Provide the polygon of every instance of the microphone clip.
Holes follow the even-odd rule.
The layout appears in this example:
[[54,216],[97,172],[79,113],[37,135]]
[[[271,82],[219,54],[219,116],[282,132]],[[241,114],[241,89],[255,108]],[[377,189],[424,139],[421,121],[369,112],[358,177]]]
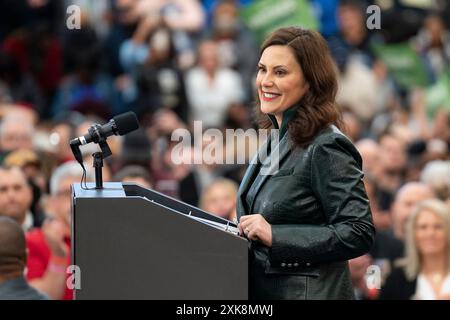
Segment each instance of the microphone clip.
[[105,140],[98,143],[102,151],[103,160],[104,159],[107,157],[112,155],[112,153],[110,148],[105,139]]
[[102,130],[103,130],[102,126],[99,124],[93,124],[88,130],[89,135],[92,137],[92,142],[93,142],[99,145],[102,151],[102,158],[104,159],[112,154],[111,150],[108,145],[107,142],[106,136]]

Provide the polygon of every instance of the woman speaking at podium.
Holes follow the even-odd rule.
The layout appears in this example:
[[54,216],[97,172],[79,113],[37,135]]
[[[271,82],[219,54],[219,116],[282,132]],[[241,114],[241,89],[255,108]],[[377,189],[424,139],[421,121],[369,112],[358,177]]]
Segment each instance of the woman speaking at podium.
[[277,29],[262,45],[256,80],[257,94],[257,107],[261,128],[279,129],[277,140],[270,136],[266,144],[257,153],[269,155],[264,159],[278,159],[278,170],[271,174],[263,160],[250,164],[239,189],[237,206],[240,232],[250,240],[249,277],[249,294],[251,299],[353,299],[353,293],[347,261],[368,252],[371,247],[375,232],[368,200],[363,184],[362,159],[351,142],[340,130],[340,114],[335,103],[337,84],[335,69],[326,42],[318,32],[293,27]]

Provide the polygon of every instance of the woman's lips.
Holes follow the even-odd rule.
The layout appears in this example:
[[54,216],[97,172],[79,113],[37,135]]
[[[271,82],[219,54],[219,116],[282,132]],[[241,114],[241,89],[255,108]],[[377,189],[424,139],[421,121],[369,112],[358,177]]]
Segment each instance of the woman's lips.
[[262,95],[262,100],[268,102],[272,101],[281,96],[280,94],[274,93],[262,92],[261,97]]

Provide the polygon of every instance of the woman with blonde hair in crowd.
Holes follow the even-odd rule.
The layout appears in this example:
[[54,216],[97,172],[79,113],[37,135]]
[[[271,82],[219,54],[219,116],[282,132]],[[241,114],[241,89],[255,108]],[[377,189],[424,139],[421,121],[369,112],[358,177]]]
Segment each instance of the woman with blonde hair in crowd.
[[406,236],[406,256],[398,262],[398,268],[394,269],[387,279],[385,284],[381,292],[380,299],[391,300],[391,299],[400,300],[414,299],[415,300],[431,300],[450,299],[450,211],[446,203],[436,199],[424,200],[419,204],[411,215],[407,223]]
[[236,200],[238,188],[237,184],[233,181],[229,179],[223,178],[218,178],[205,188],[200,200],[200,208],[206,211],[216,215],[223,218],[234,221],[236,218]]

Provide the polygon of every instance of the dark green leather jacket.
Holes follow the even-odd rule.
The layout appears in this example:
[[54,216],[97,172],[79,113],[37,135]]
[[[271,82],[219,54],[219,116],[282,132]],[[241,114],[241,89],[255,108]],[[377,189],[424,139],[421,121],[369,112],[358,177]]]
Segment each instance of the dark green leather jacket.
[[[272,247],[268,248],[256,241],[250,242],[249,277],[249,293],[251,299],[353,299],[354,297],[347,260],[360,256],[368,252],[373,242],[375,232],[368,200],[363,183],[362,160],[352,142],[333,125],[317,135],[309,146],[303,149],[292,150],[292,143],[288,134],[284,134],[278,144],[273,143],[272,152],[279,152],[279,170],[273,175],[261,175],[260,166],[252,161],[243,179],[238,193],[237,208],[238,218],[243,215],[260,213],[272,226]],[[258,152],[260,154],[268,145],[263,145]],[[256,187],[251,185],[256,181]],[[252,194],[248,195],[250,189]]]

